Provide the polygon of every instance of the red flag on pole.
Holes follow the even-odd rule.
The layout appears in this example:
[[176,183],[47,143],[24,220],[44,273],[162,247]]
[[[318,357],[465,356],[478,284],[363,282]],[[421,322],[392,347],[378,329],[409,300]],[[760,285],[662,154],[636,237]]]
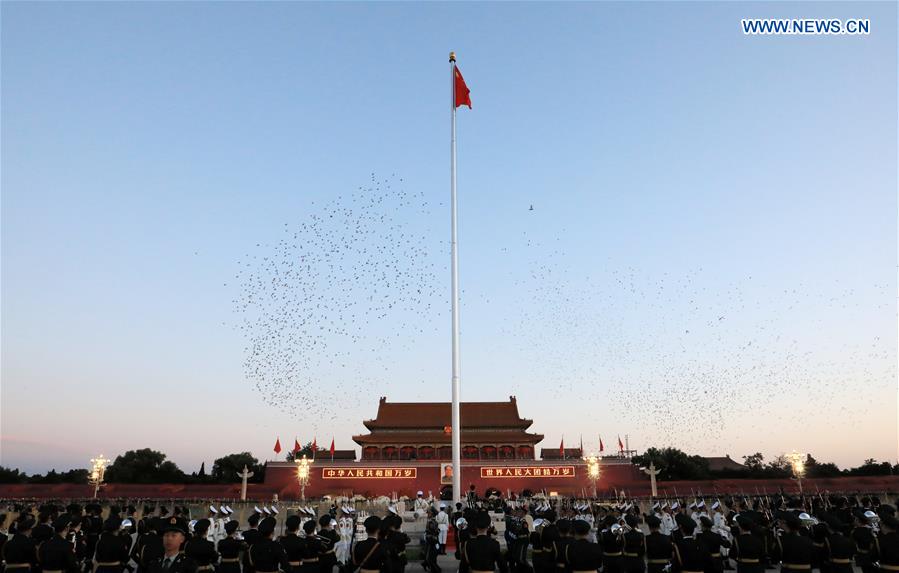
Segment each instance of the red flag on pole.
[[302,449],[297,439],[295,437],[295,443],[293,451],[294,455],[295,455]]
[[561,440],[559,449],[560,455],[560,457],[564,459],[565,450],[564,449],[564,435]]
[[274,451],[277,455],[278,454],[282,451],[282,447],[281,447],[279,438],[277,438],[274,447]]
[[333,460],[335,452],[335,442],[333,436],[330,448],[330,455],[332,460]]
[[619,451],[623,452],[624,450],[624,445],[619,434],[618,439]]
[[455,93],[455,107],[457,108],[463,105],[467,105],[471,109],[470,91],[465,82],[457,66],[453,68],[455,69],[454,81]]
[[317,450],[317,444],[316,437],[313,438],[312,447],[312,456],[314,460]]
[[600,435],[599,440],[599,450],[601,454],[604,450],[604,445]]

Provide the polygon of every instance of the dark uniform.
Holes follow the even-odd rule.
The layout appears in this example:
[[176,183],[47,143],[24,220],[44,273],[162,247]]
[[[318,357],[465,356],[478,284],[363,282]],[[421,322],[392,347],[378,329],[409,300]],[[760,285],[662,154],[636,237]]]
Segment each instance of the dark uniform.
[[528,561],[529,534],[524,521],[516,519],[512,521],[513,533],[511,541],[507,548],[507,557],[511,573],[533,573],[533,569]]
[[222,539],[218,542],[217,550],[220,556],[220,562],[216,573],[241,573],[240,558],[241,551],[246,551],[248,547],[246,543],[234,537],[229,536]]
[[320,570],[320,560],[325,550],[324,544],[321,538],[314,534],[307,531],[301,549],[301,564],[298,570],[304,573],[318,573]]
[[31,568],[36,566],[37,562],[36,548],[31,538],[21,533],[17,532],[3,545],[3,560],[6,563],[5,572],[14,573],[27,573]]
[[259,573],[273,573],[278,571],[279,567],[285,571],[290,571],[290,565],[288,561],[287,556],[282,546],[273,540],[268,538],[261,538],[249,548],[249,560],[255,571]]
[[79,570],[73,545],[59,535],[54,535],[52,538],[42,543],[38,551],[38,556],[44,573],[75,573]]
[[811,538],[790,530],[777,539],[778,548],[780,556],[782,573],[794,573],[809,572],[811,569],[813,547]]
[[575,539],[567,546],[566,551],[565,559],[573,573],[592,573],[598,570],[602,564],[602,549],[597,543],[592,543],[586,539]]
[[244,573],[253,573],[254,568],[249,558],[250,550],[260,538],[259,531],[254,527],[251,528],[243,532],[242,536],[247,548],[244,554],[244,567],[243,569]]
[[288,531],[285,535],[280,538],[279,542],[284,550],[289,564],[291,568],[290,571],[299,571],[304,551],[305,540],[297,535],[296,531]]
[[[130,559],[128,549],[122,537],[114,531],[104,531],[97,542],[94,558],[96,562],[95,573],[121,573],[125,565]],[[117,517],[112,519],[119,521]]]
[[498,569],[502,573],[507,573],[508,569],[505,561],[502,556],[499,542],[485,534],[479,534],[467,543],[465,549],[465,559],[472,573],[484,572],[488,572],[492,573]]
[[855,545],[853,541],[841,532],[834,532],[825,540],[826,548],[826,564],[828,573],[853,573],[852,559],[855,551]]
[[555,571],[556,555],[556,542],[561,538],[557,527],[554,523],[548,523],[532,535],[533,558],[533,565],[536,573],[552,573]]
[[137,540],[132,549],[131,553],[131,557],[138,565],[138,573],[146,573],[151,562],[164,556],[164,550],[162,538],[157,532],[157,526],[155,518],[150,520],[146,520],[144,533],[139,535]]
[[646,554],[646,540],[644,534],[638,528],[633,528],[624,534],[624,541],[622,561],[622,569],[624,573],[644,573],[646,569],[644,558]]
[[169,557],[164,556],[153,560],[149,563],[147,569],[149,573],[197,573],[197,564],[183,553],[178,553],[177,555]]
[[622,573],[622,556],[624,544],[624,538],[622,534],[613,532],[611,528],[603,530],[600,534],[599,540],[603,553],[603,569],[604,573]]
[[647,569],[648,573],[660,573],[670,564],[673,553],[673,545],[670,537],[657,531],[651,531],[645,538],[646,547]]
[[708,555],[708,561],[704,569],[705,573],[721,573],[723,570],[723,563],[721,559],[721,547],[730,547],[731,543],[725,539],[719,534],[710,530],[704,530],[695,536],[699,542],[703,545],[705,551]]
[[746,533],[740,532],[733,540],[734,556],[737,562],[737,573],[764,573],[765,568],[763,563],[766,553],[764,542],[762,538],[751,533]]
[[333,567],[337,564],[337,560],[335,546],[341,540],[339,535],[334,529],[321,529],[317,535],[322,543],[322,552],[319,563],[321,573],[333,573]]
[[219,555],[213,542],[205,538],[205,531],[203,536],[195,536],[186,542],[183,549],[186,556],[196,562],[198,571],[212,571],[215,565],[218,561]]
[[709,557],[704,545],[695,538],[690,535],[684,534],[674,543],[675,557],[675,566],[676,570],[682,573],[702,573]]
[[558,527],[560,528],[560,537],[554,544],[554,549],[556,564],[556,573],[570,573],[572,570],[567,562],[565,558],[566,551],[568,547],[575,539],[571,536],[563,534],[570,531],[570,524],[566,523],[561,519]]
[[[394,530],[390,530],[385,534],[384,541],[387,552],[387,566],[389,573],[403,573],[407,563],[406,553],[405,552],[406,546],[410,541],[408,535],[400,531]],[[399,521],[398,517],[393,521]]]
[[880,556],[880,567],[883,573],[894,573],[899,571],[899,532],[894,530],[887,533],[881,532],[878,541]]
[[859,526],[852,529],[851,538],[855,542],[856,550],[855,558],[857,565],[861,568],[863,573],[876,573],[877,568],[874,564],[878,560],[876,539],[871,528],[866,526]]
[[381,573],[386,567],[386,552],[383,544],[376,537],[368,537],[367,539],[357,542],[353,547],[351,553],[351,558],[354,569],[359,569],[361,573]]

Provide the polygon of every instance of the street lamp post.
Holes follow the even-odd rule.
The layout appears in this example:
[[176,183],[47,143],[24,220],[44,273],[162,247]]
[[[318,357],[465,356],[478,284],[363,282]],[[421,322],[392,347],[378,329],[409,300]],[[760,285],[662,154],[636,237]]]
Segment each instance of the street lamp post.
[[91,464],[91,471],[89,479],[89,483],[94,486],[93,498],[97,498],[100,486],[104,483],[105,470],[109,462],[102,453],[98,458],[92,459],[90,460]]
[[599,459],[596,455],[592,454],[583,458],[586,464],[588,477],[592,480],[593,486],[593,497],[597,498],[597,487],[596,483],[601,474]]
[[802,494],[802,479],[805,472],[805,455],[794,450],[787,456],[790,461],[794,477],[797,481],[800,495]]
[[303,458],[293,460],[297,463],[297,477],[301,492],[301,498],[305,503],[305,488],[309,481],[310,473],[310,468],[312,461],[307,458],[305,454],[301,457]]

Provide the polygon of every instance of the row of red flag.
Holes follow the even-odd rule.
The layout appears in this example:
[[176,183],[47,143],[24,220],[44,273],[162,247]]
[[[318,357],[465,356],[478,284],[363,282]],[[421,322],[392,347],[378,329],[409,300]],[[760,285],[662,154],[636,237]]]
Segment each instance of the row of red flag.
[[[564,457],[565,453],[564,440],[564,435],[559,447],[560,456]],[[618,444],[619,452],[624,452],[625,446],[618,434]],[[599,451],[600,453],[604,452],[604,444],[600,435],[599,437]],[[580,446],[581,454],[583,454],[584,448],[582,439],[581,438]]]
[[[276,454],[280,454],[282,450],[282,447],[280,443],[280,438],[278,437],[275,444],[273,449]],[[296,454],[303,448],[295,437],[295,444],[293,450],[293,454]],[[333,437],[332,440],[329,451],[332,458],[333,458],[335,451],[335,442]],[[311,447],[312,447],[313,455],[317,450],[317,441],[314,437]]]

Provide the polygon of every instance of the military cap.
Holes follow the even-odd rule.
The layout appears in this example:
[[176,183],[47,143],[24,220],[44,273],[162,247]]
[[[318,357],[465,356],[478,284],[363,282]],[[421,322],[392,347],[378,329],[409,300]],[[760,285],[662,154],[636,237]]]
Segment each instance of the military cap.
[[710,528],[714,525],[711,519],[704,515],[700,517],[700,522],[703,527]]
[[227,535],[229,535],[233,533],[237,530],[239,526],[239,522],[235,520],[231,520],[226,523],[224,527]]
[[73,521],[72,515],[65,514],[61,514],[55,519],[53,523],[53,527],[56,532],[60,532],[66,528],[72,525]]
[[323,514],[325,515],[320,516],[318,522],[320,526],[324,527],[330,524],[332,519],[330,515],[331,514]]
[[197,520],[194,525],[194,532],[201,534],[207,532],[212,522],[208,519],[204,518],[203,519]]
[[186,519],[173,516],[171,517],[160,520],[160,533],[177,532],[186,536],[188,533],[188,525]]
[[645,519],[647,526],[651,528],[659,528],[661,525],[661,520],[657,517],[653,515],[648,515]]
[[477,529],[488,529],[491,523],[491,519],[489,515],[486,511],[482,511],[477,513],[474,524]]
[[297,515],[292,515],[287,518],[285,522],[286,528],[291,531],[295,531],[299,529],[301,522],[301,518]]
[[106,519],[103,524],[103,530],[108,532],[111,531],[116,531],[120,528],[121,524],[121,519],[115,516],[116,515],[112,515]]
[[307,520],[303,525],[303,530],[305,533],[310,534],[314,532],[315,530],[316,522],[313,520]]
[[678,524],[681,530],[685,533],[692,533],[696,527],[696,523],[692,519],[688,518],[684,520],[681,520]]
[[247,521],[250,526],[255,527],[259,524],[260,520],[260,514],[256,513],[252,513],[249,517]]
[[625,521],[630,528],[635,528],[638,526],[639,520],[636,515],[629,514],[625,516]]
[[572,525],[570,520],[565,518],[557,520],[557,527],[560,533],[564,535],[571,531]]
[[276,523],[274,519],[267,517],[260,522],[258,528],[260,535],[269,535],[273,533],[275,528]]
[[576,535],[588,535],[590,531],[590,524],[586,521],[581,519],[577,519],[572,523],[573,530]]
[[787,512],[783,517],[784,522],[788,528],[793,529],[798,529],[802,527],[802,523],[798,515],[791,512]]

